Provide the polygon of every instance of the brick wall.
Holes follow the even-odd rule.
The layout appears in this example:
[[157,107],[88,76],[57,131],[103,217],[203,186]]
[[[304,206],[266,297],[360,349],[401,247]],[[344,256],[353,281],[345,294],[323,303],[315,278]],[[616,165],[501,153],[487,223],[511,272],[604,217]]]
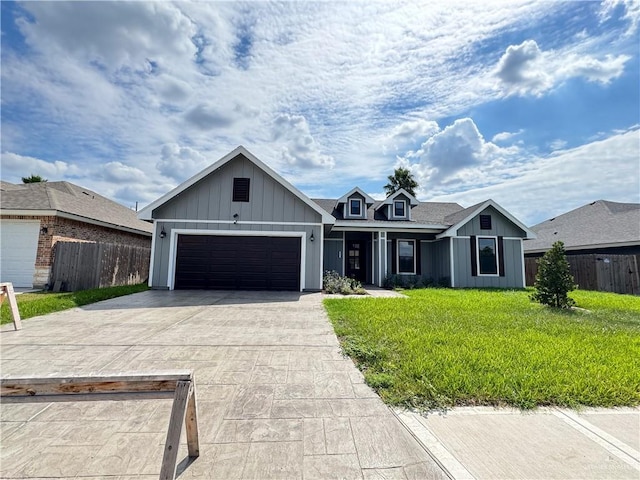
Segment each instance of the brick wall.
[[48,283],[51,269],[53,247],[56,242],[64,241],[94,242],[130,245],[151,248],[151,237],[144,236],[100,226],[54,216],[26,216],[2,215],[0,218],[10,220],[40,220],[40,232],[38,240],[34,278],[34,286],[41,287]]

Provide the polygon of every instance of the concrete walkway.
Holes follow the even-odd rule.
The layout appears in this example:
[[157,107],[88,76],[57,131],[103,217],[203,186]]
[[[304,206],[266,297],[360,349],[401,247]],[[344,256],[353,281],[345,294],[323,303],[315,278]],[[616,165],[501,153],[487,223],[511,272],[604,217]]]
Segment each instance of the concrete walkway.
[[434,455],[453,477],[460,480],[479,479],[594,479],[640,479],[640,408],[633,408],[572,410],[556,408],[541,408],[531,412],[502,408],[476,407],[472,408],[456,408],[447,412],[422,415],[396,409],[397,416],[413,433],[418,440]]
[[[338,343],[321,304],[321,294],[222,292],[150,291],[25,321],[22,330],[14,332],[11,325],[4,326],[0,335],[0,365],[2,376],[139,372],[186,368],[195,370],[198,402],[201,456],[189,465],[184,438],[178,454],[180,478],[226,479],[448,479],[438,464],[364,382],[353,363],[341,355]],[[0,411],[0,478],[158,478],[172,401],[168,400],[138,401],[3,405]]]

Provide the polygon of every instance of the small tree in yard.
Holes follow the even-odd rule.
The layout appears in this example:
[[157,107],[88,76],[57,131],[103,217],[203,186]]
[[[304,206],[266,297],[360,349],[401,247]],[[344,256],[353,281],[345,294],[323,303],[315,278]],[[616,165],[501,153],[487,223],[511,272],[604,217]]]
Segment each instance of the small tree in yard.
[[566,258],[563,241],[556,241],[551,248],[538,262],[538,269],[534,285],[536,292],[531,295],[531,299],[545,305],[557,308],[569,308],[576,304],[574,300],[568,297],[568,293],[576,288],[573,277],[569,270],[569,264]]

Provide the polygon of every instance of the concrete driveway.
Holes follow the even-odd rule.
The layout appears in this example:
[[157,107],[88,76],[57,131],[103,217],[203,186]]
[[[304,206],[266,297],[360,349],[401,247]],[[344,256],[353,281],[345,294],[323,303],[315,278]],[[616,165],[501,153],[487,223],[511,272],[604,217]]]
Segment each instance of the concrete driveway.
[[[180,478],[262,479],[405,479],[448,478],[434,460],[363,381],[363,377],[350,360],[343,357],[321,304],[321,294],[175,291],[150,291],[22,322],[23,330],[15,332],[10,325],[2,327],[0,357],[2,376],[139,372],[186,368],[195,370],[198,402],[201,456],[188,466],[184,437],[178,454]],[[0,478],[158,478],[171,407],[171,400],[1,405]]]

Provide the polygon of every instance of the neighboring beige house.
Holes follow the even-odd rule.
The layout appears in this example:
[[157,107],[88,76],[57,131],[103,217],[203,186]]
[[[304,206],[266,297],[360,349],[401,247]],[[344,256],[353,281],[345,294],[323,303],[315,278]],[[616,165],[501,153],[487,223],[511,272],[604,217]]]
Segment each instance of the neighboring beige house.
[[53,245],[59,241],[98,242],[146,247],[150,247],[152,226],[146,222],[138,220],[135,212],[92,191],[71,183],[62,181],[25,184],[13,184],[0,181],[0,282],[11,282],[18,288],[43,287],[49,283],[52,260]]

